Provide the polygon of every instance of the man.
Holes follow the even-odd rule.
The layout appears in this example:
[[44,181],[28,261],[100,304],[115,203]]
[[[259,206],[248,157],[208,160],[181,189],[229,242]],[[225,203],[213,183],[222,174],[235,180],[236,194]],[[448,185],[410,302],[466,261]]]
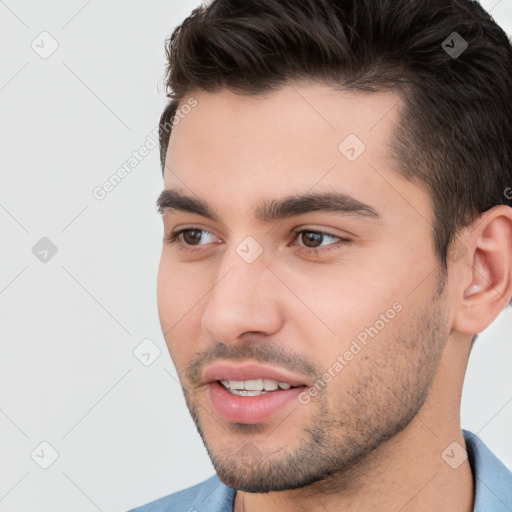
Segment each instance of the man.
[[475,512],[512,510],[512,475],[476,435],[461,430],[459,408],[464,375],[475,335],[488,327],[512,297],[512,49],[505,34],[476,2],[458,0],[217,0],[194,11],[169,39],[167,83],[172,101],[161,118],[161,150],[165,187],[158,201],[165,233],[158,280],[158,300],[161,325],[191,413],[218,474],[207,481],[137,509],[142,512],[179,511],[215,512],[350,511],[412,512],[423,511]]

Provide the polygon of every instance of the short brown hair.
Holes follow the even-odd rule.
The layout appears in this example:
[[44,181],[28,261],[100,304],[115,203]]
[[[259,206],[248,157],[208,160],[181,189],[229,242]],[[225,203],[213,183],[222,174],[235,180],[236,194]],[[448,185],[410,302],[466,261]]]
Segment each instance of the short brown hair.
[[[433,237],[437,257],[446,271],[448,251],[459,229],[485,211],[498,204],[512,205],[512,168],[512,50],[509,38],[477,2],[467,0],[215,0],[210,5],[196,8],[172,34],[166,45],[168,61],[166,84],[170,101],[160,120],[161,163],[163,168],[173,120],[181,100],[196,89],[214,93],[224,88],[245,95],[257,95],[272,91],[294,80],[311,79],[338,89],[372,92],[390,90],[400,91],[404,104],[391,144],[398,172],[426,188],[432,198],[435,217]],[[458,56],[447,51],[456,45],[468,47]]]

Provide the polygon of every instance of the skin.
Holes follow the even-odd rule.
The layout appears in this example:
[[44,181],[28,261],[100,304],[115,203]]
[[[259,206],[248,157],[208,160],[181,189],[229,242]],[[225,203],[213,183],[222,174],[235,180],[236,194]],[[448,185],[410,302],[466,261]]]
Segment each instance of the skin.
[[[463,256],[449,261],[445,285],[432,241],[433,210],[428,192],[397,174],[388,146],[399,113],[400,97],[391,92],[366,94],[332,90],[321,84],[300,82],[259,97],[239,96],[225,89],[215,94],[194,90],[198,104],[172,131],[165,166],[165,189],[175,189],[208,202],[220,221],[171,209],[162,211],[165,235],[183,228],[206,230],[199,242],[191,237],[163,245],[158,278],[158,304],[162,329],[182,384],[187,403],[219,476],[226,484],[237,489],[235,511],[417,511],[430,510],[470,512],[473,508],[473,478],[467,458],[454,470],[441,456],[453,441],[464,447],[459,411],[462,386],[473,335],[485,329],[502,310],[511,294],[512,209],[499,205],[478,218],[459,235]],[[307,404],[294,403],[265,423],[232,424],[219,417],[211,405],[207,386],[200,378],[205,369],[223,358],[204,363],[203,355],[213,356],[221,343],[225,361],[252,360],[279,369],[279,353],[289,362],[301,357],[315,372],[290,372],[312,387],[365,328],[373,325],[397,302],[402,308]],[[316,211],[270,223],[258,221],[253,214],[262,201],[291,195],[328,191],[343,192],[372,207],[381,219]],[[349,133],[356,134],[367,147],[352,163],[337,148]],[[263,252],[253,263],[246,263],[235,250],[248,235],[261,245]],[[320,230],[349,241],[328,237],[318,240],[315,254],[304,252],[309,238],[293,232]]]

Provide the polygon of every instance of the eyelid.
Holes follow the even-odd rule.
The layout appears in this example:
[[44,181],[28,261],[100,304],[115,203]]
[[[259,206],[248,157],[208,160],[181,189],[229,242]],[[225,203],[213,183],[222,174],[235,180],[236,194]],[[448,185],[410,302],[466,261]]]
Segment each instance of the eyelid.
[[[303,245],[292,245],[299,248],[299,252],[320,256],[330,250],[334,250],[351,242],[352,240],[343,236],[328,232],[322,229],[312,228],[302,226],[291,231],[295,234],[293,241],[297,240],[300,234],[304,232],[319,234],[330,238],[337,239],[338,242],[318,247],[311,248]],[[184,232],[191,231],[198,231],[216,236],[216,235],[207,229],[197,226],[179,228],[173,231],[168,235],[164,236],[164,242],[171,244],[176,244],[178,249],[192,253],[203,250],[209,250],[204,248],[209,244],[189,245],[181,242],[180,237]]]
[[164,236],[164,242],[170,243],[170,244],[174,243],[178,243],[178,246],[183,245],[192,249],[186,249],[194,251],[193,250],[194,247],[202,247],[208,244],[199,244],[195,246],[193,245],[182,244],[179,237],[185,232],[190,231],[198,231],[212,235],[216,237],[216,235],[207,229],[200,227],[187,227],[172,231],[170,234]]
[[320,257],[333,250],[338,250],[342,247],[351,242],[351,240],[342,236],[338,235],[320,229],[302,228],[293,231],[296,235],[293,241],[299,239],[301,233],[305,232],[319,234],[326,237],[336,239],[339,241],[327,245],[314,248],[312,248],[302,245],[295,245],[293,246],[298,247],[299,251],[311,255]]

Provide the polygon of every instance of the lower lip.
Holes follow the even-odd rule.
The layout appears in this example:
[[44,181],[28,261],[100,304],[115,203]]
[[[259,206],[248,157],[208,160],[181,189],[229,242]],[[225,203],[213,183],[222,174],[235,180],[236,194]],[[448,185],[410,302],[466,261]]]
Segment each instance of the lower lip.
[[216,381],[209,384],[209,395],[215,409],[222,418],[229,422],[250,424],[261,423],[270,419],[290,403],[295,401],[298,405],[298,396],[305,388],[305,386],[269,392],[258,396],[241,396],[230,393],[223,385]]

